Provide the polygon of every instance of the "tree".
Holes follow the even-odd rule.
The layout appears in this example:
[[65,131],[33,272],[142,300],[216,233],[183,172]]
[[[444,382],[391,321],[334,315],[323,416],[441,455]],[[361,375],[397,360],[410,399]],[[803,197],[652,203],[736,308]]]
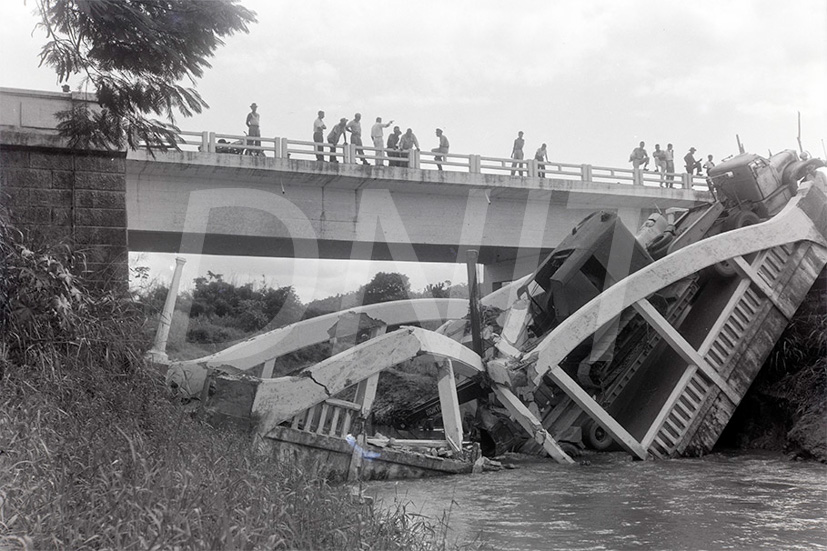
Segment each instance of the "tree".
[[364,288],[364,304],[372,304],[396,300],[403,300],[408,298],[408,294],[410,290],[410,285],[408,277],[402,274],[379,272]]
[[[37,5],[48,40],[40,52],[40,64],[54,68],[60,83],[80,73],[96,92],[100,110],[90,110],[85,102],[80,102],[71,109],[57,114],[61,122],[57,128],[72,147],[137,148],[142,142],[152,149],[177,148],[176,111],[188,117],[208,106],[195,89],[181,85],[182,80],[194,84],[210,66],[208,59],[223,42],[221,38],[239,32],[248,32],[247,24],[256,22],[255,13],[237,4],[238,0],[37,0]],[[147,118],[152,115],[164,117],[168,122]]]

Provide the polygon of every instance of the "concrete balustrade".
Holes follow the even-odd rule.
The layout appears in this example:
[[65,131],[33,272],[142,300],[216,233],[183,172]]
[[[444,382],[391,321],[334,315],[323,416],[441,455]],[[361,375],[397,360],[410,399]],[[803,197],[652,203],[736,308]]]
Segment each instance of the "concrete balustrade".
[[[509,158],[459,153],[440,153],[427,150],[412,150],[406,155],[394,158],[388,156],[389,150],[376,148],[368,145],[338,144],[332,153],[330,144],[279,137],[255,137],[207,132],[180,131],[182,140],[179,144],[182,150],[212,153],[222,153],[221,149],[231,149],[230,153],[259,154],[275,158],[316,161],[316,154],[323,154],[327,162],[332,155],[340,162],[359,165],[363,160],[375,165],[381,160],[386,167],[390,160],[402,163],[408,168],[437,171],[440,164],[443,170],[480,174],[510,175],[513,171],[515,177],[537,178],[541,176],[539,165],[543,164],[542,177],[598,182],[658,187],[670,183],[674,188],[707,190],[706,177],[680,173],[663,174],[658,171],[567,163],[552,161],[540,163],[534,159],[517,160]],[[251,145],[253,140],[260,142],[259,146]],[[443,161],[436,161],[436,157],[443,157]],[[218,143],[223,139],[226,143]]]

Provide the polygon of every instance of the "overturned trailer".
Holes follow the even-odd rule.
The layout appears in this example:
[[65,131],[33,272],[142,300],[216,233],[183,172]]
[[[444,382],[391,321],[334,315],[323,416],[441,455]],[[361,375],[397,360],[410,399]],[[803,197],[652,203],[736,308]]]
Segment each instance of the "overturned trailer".
[[[472,352],[466,302],[406,301],[376,305],[306,321],[245,342],[212,357],[173,365],[167,378],[181,394],[201,396],[203,408],[212,416],[233,419],[253,428],[275,453],[314,453],[342,476],[389,477],[470,471],[478,450],[463,443],[469,428],[463,425],[459,403],[471,399],[480,404],[477,417],[497,452],[507,448],[546,453],[561,463],[571,463],[571,446],[581,435],[598,450],[615,444],[639,459],[703,453],[712,448],[770,351],[827,261],[827,180],[815,163],[799,160],[793,151],[778,157],[738,156],[710,175],[716,202],[670,216],[663,231],[632,236],[612,213],[596,212],[580,223],[535,272],[481,299],[487,322],[480,335],[485,345],[481,355]],[[370,416],[379,372],[414,357],[431,358],[437,366],[439,393],[407,418],[409,426],[429,417],[440,416],[443,428],[438,439],[393,439],[371,433]],[[309,344],[335,338],[341,319],[363,315],[370,319],[369,339],[351,339],[350,347],[297,374],[271,378],[278,357]],[[436,331],[396,326],[426,319],[449,320]],[[415,469],[404,461],[422,457]]]

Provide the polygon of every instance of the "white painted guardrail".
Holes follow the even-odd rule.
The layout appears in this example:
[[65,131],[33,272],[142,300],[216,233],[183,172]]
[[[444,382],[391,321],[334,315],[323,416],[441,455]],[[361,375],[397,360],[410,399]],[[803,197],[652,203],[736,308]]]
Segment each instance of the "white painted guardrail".
[[663,173],[638,169],[606,167],[550,161],[543,162],[532,159],[521,160],[472,154],[444,153],[420,150],[404,151],[381,149],[366,145],[358,146],[351,143],[335,145],[276,137],[256,137],[208,132],[181,131],[179,147],[185,151],[247,155],[257,155],[274,158],[346,163],[351,164],[367,163],[373,165],[394,166],[428,170],[438,170],[482,174],[510,175],[515,177],[548,178],[654,187],[670,185],[674,188],[708,190],[706,178],[702,176],[677,173]]

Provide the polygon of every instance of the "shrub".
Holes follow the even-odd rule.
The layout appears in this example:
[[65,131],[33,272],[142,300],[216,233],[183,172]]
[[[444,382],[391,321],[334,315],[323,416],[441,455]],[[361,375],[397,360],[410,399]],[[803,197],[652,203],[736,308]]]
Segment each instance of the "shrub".
[[256,453],[248,435],[217,431],[190,418],[168,399],[160,375],[141,359],[147,346],[142,330],[144,319],[130,298],[118,292],[87,288],[72,272],[73,261],[68,248],[42,248],[22,244],[20,235],[0,222],[0,396],[0,549],[429,549],[444,547],[438,529],[399,510],[375,511],[359,499],[353,500],[347,487],[332,487],[296,466],[279,464],[272,456]]

